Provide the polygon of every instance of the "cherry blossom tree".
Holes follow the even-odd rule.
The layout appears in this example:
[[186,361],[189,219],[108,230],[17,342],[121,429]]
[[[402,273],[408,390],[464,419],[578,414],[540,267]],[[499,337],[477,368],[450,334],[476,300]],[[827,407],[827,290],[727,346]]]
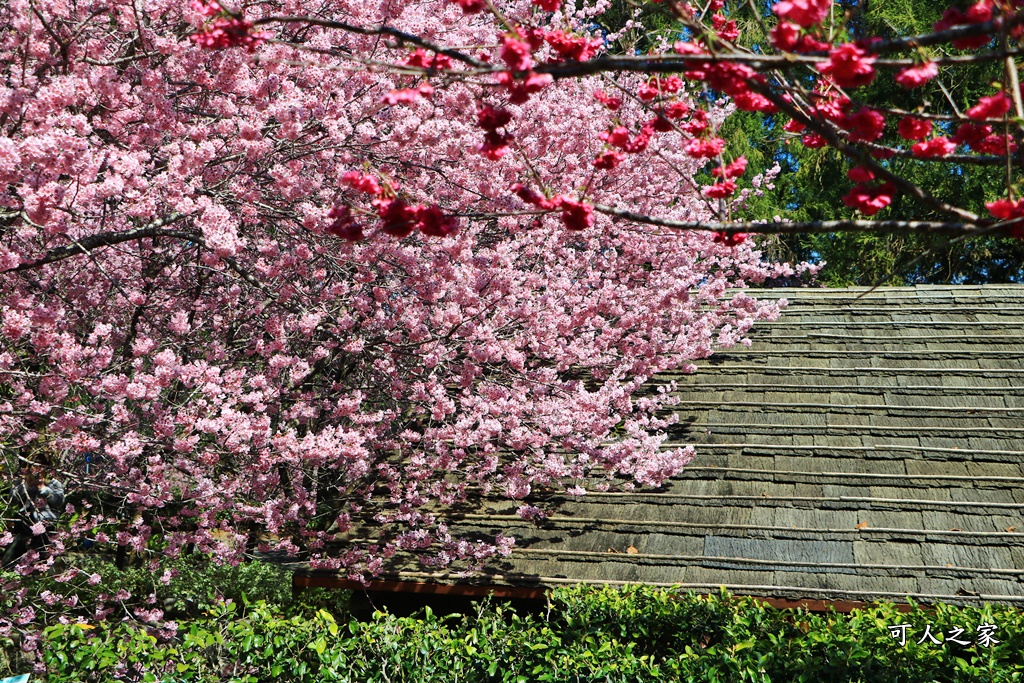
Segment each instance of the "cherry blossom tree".
[[[45,554],[26,553],[20,572],[55,570],[71,585],[78,577],[59,555],[80,538],[149,556],[195,548],[235,561],[256,544],[309,553],[315,563],[366,577],[397,552],[414,552],[431,564],[470,563],[509,550],[512,539],[453,539],[439,517],[445,508],[479,492],[522,499],[539,487],[559,487],[574,495],[617,486],[656,486],[686,465],[690,448],[663,449],[672,393],[643,390],[648,379],[741,341],[754,321],[775,316],[778,308],[726,290],[809,270],[765,263],[747,233],[811,230],[924,230],[959,236],[996,231],[1019,235],[1024,206],[1015,193],[1022,106],[1014,61],[1022,18],[1013,4],[983,0],[965,11],[951,9],[933,35],[878,42],[846,43],[828,0],[785,0],[774,6],[773,45],[757,53],[736,48],[737,26],[720,0],[703,9],[668,2],[684,39],[666,40],[653,54],[611,55],[593,20],[609,7],[536,0],[385,3],[280,1],[231,8],[206,0],[109,0],[102,2],[11,0],[0,11],[3,84],[0,94],[0,374],[0,435],[11,463],[41,442],[69,486],[67,520]],[[831,145],[851,159],[849,203],[866,219],[813,223],[732,220],[775,171],[748,179],[745,158],[727,158],[718,127],[735,110],[763,112],[808,146]],[[963,112],[952,101],[901,113],[856,99],[856,88],[882,77],[912,89],[966,59],[1005,61],[1006,81]],[[990,165],[1006,172],[1007,192],[980,217],[892,172],[892,157]],[[911,223],[873,219],[900,191],[942,218]],[[379,543],[331,545],[364,522],[379,525]],[[972,52],[946,56],[928,51],[949,45]]]
[[[570,490],[659,484],[689,461],[691,448],[663,448],[670,393],[640,390],[646,380],[740,341],[755,320],[774,317],[778,308],[726,290],[796,273],[790,266],[765,264],[754,247],[729,237],[637,227],[592,209],[594,199],[682,221],[712,219],[718,209],[691,182],[705,160],[692,156],[680,131],[644,127],[645,106],[629,101],[616,106],[621,127],[605,132],[605,113],[612,102],[594,76],[509,101],[483,99],[471,78],[423,82],[419,73],[453,68],[445,53],[393,45],[375,30],[339,46],[332,28],[286,21],[284,37],[272,38],[213,4],[165,2],[89,5],[13,2],[3,11],[5,83],[0,120],[0,179],[4,183],[0,427],[8,457],[28,460],[45,450],[68,485],[68,520],[46,553],[26,553],[20,570],[65,570],[59,555],[80,539],[150,557],[194,548],[235,562],[257,545],[310,554],[315,563],[366,577],[398,551],[416,552],[429,564],[470,563],[509,549],[513,539],[453,539],[437,514],[477,492],[521,499],[540,486]],[[493,42],[491,21],[466,22],[460,6],[350,7],[366,25],[393,20],[456,45]],[[374,544],[330,544],[367,522],[383,526]],[[729,113],[724,104],[703,115],[710,126]],[[672,111],[690,111],[681,97]]]

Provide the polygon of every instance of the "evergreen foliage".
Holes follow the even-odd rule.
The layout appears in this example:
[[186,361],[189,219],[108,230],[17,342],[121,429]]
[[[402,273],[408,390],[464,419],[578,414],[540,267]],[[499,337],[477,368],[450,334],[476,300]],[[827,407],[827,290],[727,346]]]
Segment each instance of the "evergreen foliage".
[[[769,258],[792,261],[828,262],[817,278],[829,286],[997,283],[1024,281],[1024,241],[1007,238],[976,238],[956,241],[939,235],[839,233],[757,237]],[[731,218],[746,220],[770,219],[776,215],[798,221],[834,220],[856,216],[840,199],[851,187],[842,155],[832,147],[805,149],[798,137],[782,133],[778,118],[738,111],[726,120],[719,132],[728,142],[727,157],[746,156],[750,176],[762,173],[778,163],[783,171],[763,196],[751,197],[743,214]],[[888,102],[905,111],[917,111],[923,103],[945,101],[948,93],[961,112],[990,91],[991,83],[1003,80],[1002,64],[992,63],[948,69],[922,89],[907,92],[890,79],[879,79],[856,92],[860,102]],[[1000,167],[933,163],[897,158],[890,161],[895,172],[939,197],[956,197],[964,208],[985,215],[984,203],[1000,197],[1005,189],[1005,173]],[[837,27],[844,13],[851,17],[849,41],[871,36],[890,38],[928,33],[949,4],[946,0],[896,0],[868,3],[845,0],[834,7]],[[609,31],[619,31],[630,17],[643,24],[646,33],[634,29],[625,31],[615,45],[623,52],[644,51],[661,41],[677,40],[671,16],[662,5],[646,5],[634,16],[629,2],[616,2],[603,19]],[[739,43],[756,52],[770,41],[765,29],[772,2],[732,3],[726,8],[741,30]],[[931,220],[939,218],[909,198],[900,196],[877,217],[896,220]],[[952,136],[955,126],[949,121],[937,125]],[[933,47],[921,50],[921,55],[940,56]],[[895,127],[899,116],[888,115],[888,127]]]
[[[519,615],[506,607],[484,603],[474,615],[439,617],[428,610],[416,617],[401,618],[378,612],[370,622],[352,621],[322,608],[285,617],[279,605],[266,603],[213,605],[205,617],[181,623],[172,637],[127,622],[92,626],[73,624],[50,626],[43,636],[49,683],[77,683],[97,681],[202,682],[316,681],[409,682],[658,681],[866,681],[883,683],[1017,681],[1024,672],[1024,613],[1003,606],[918,608],[905,613],[888,603],[844,614],[772,609],[752,599],[721,594],[708,597],[643,586],[616,589],[578,586],[555,591],[544,615]],[[927,625],[940,642],[955,628],[963,628],[970,645],[915,643]],[[990,648],[977,644],[973,633],[985,622],[997,626]],[[909,623],[907,642],[901,646],[888,627]]]

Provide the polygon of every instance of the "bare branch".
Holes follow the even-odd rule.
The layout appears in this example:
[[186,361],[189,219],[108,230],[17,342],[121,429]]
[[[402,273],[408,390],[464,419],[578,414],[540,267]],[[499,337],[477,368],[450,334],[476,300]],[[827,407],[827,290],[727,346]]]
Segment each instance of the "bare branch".
[[870,233],[898,233],[935,234],[953,236],[1003,235],[1024,224],[1024,218],[993,225],[964,222],[883,220],[874,221],[862,220],[816,221],[794,222],[721,222],[679,221],[653,217],[605,205],[594,205],[594,210],[608,215],[638,223],[688,231],[709,231],[727,234],[746,233],[767,234],[828,233],[842,231]]

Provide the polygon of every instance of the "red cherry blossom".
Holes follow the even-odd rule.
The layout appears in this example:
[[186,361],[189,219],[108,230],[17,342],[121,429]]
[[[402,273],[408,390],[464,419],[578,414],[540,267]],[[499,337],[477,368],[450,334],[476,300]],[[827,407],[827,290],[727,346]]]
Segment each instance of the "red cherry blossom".
[[673,49],[677,54],[684,55],[700,55],[707,54],[706,50],[698,44],[690,41],[678,41],[673,45]]
[[958,128],[952,139],[961,144],[965,144],[974,148],[983,140],[992,133],[993,129],[990,125],[982,125],[967,123],[963,123]]
[[847,171],[847,175],[850,180],[856,183],[863,184],[874,180],[875,174],[869,168],[862,166],[854,166]]
[[328,218],[333,219],[332,223],[326,228],[326,232],[345,240],[350,241],[358,241],[364,238],[362,227],[355,219],[348,206],[337,206],[328,211]]
[[652,101],[660,95],[656,81],[646,83],[637,90],[637,97],[641,100],[647,102]]
[[736,233],[714,232],[713,235],[713,242],[719,244],[731,247],[734,247],[744,243],[748,236],[746,233]]
[[488,132],[493,132],[502,127],[506,126],[511,122],[513,117],[512,112],[506,109],[484,104],[477,113],[477,123],[479,127]]
[[618,126],[614,128],[609,132],[603,132],[599,134],[599,138],[611,145],[629,153],[636,153],[644,151],[647,147],[652,137],[655,130],[653,124],[649,122],[644,125],[639,134],[635,137],[631,138],[629,130],[622,126]]
[[931,158],[947,156],[955,150],[957,144],[945,137],[937,137],[932,139],[914,144],[911,148],[913,155],[918,158]]
[[594,94],[595,99],[600,102],[611,111],[617,111],[622,105],[622,99],[619,97],[609,95],[602,91],[596,91]]
[[601,153],[594,161],[593,165],[597,168],[604,170],[610,170],[615,168],[624,160],[625,156],[621,151],[609,150]]
[[737,186],[736,182],[732,180],[724,180],[704,187],[702,193],[705,197],[712,198],[723,198],[728,197],[735,193]]
[[512,192],[525,202],[539,208],[546,209],[554,208],[556,204],[553,200],[549,200],[539,193],[532,189],[525,186],[520,183],[515,183],[510,188]]
[[506,35],[501,37],[502,47],[500,56],[512,72],[520,72],[530,70],[534,64],[531,47],[529,44],[515,37]]
[[818,102],[814,109],[824,118],[836,124],[842,126],[846,119],[852,105],[852,102],[844,96],[832,94],[833,95]]
[[723,62],[709,65],[700,70],[696,70],[685,72],[688,77],[692,76],[699,80],[704,80],[708,86],[732,96],[749,90],[749,82],[764,82],[764,77],[746,65],[728,62]]
[[481,12],[486,6],[485,0],[451,0],[460,6],[464,13],[469,14],[476,14]]
[[342,176],[342,181],[347,185],[362,192],[375,195],[380,195],[383,190],[375,177],[356,171],[347,171]]
[[690,108],[686,103],[677,101],[664,106],[663,113],[666,118],[673,119],[677,119],[681,118],[690,112]]
[[[940,21],[934,24],[934,31],[939,32],[958,26],[968,25],[990,21],[992,17],[992,3],[988,0],[981,0],[968,8],[965,13],[954,7],[947,8]],[[991,35],[978,35],[954,40],[952,43],[954,47],[965,50],[978,48],[987,45],[992,39]]]
[[189,8],[206,18],[211,18],[221,14],[225,11],[216,0],[190,0],[189,4]]
[[863,107],[855,113],[846,117],[840,125],[850,131],[849,140],[853,142],[872,142],[880,138],[884,132],[885,118],[882,113],[868,107]]
[[689,141],[684,147],[685,154],[695,158],[709,158],[714,157],[721,153],[725,146],[725,140],[716,137],[710,138],[700,138]]
[[1013,139],[1001,134],[986,135],[984,138],[971,145],[975,151],[985,154],[1002,155],[1006,154],[1008,149],[1011,154],[1017,150],[1017,144]]
[[823,148],[823,147],[827,146],[828,142],[823,136],[815,133],[810,133],[802,137],[802,143],[805,147],[813,149]]
[[992,202],[986,203],[986,207],[995,218],[1002,220],[1009,220],[1024,217],[1024,199],[1018,200],[1002,199]]
[[712,17],[712,23],[715,31],[720,38],[727,41],[734,41],[739,37],[740,33],[735,20],[727,20],[722,14],[716,13]]
[[572,231],[579,231],[584,230],[594,225],[593,207],[586,203],[573,200],[563,196],[558,196],[554,201],[561,210],[560,216],[566,228]]
[[710,123],[707,112],[702,109],[693,109],[691,115],[690,120],[680,125],[681,130],[695,136],[700,135],[709,129]]
[[781,18],[787,20],[804,28],[808,28],[822,21],[827,17],[833,0],[784,0],[772,6],[773,12]]
[[403,238],[408,236],[416,229],[418,222],[418,207],[408,205],[403,199],[395,199],[386,200],[375,200],[374,204],[382,223],[381,230],[397,238]]
[[665,117],[660,115],[648,122],[655,132],[671,132],[674,128],[673,124]]
[[747,164],[747,160],[745,156],[740,156],[732,162],[724,167],[720,166],[711,170],[711,175],[715,177],[734,178],[741,176],[745,172]]
[[770,31],[770,36],[773,43],[777,49],[788,52],[794,52],[800,38],[800,26],[786,21],[781,21]]
[[529,100],[529,96],[539,92],[553,81],[553,77],[549,74],[539,74],[529,70],[523,79],[515,78],[512,72],[504,71],[496,75],[498,83],[506,87],[509,95],[509,102],[513,104],[524,104]]
[[938,75],[938,66],[933,62],[927,62],[916,66],[904,68],[895,77],[896,82],[905,88],[910,89],[920,87]]
[[430,97],[433,93],[433,88],[429,84],[425,84],[418,88],[414,88],[394,90],[387,93],[381,98],[382,103],[389,105],[408,104],[415,102],[422,97]]
[[665,78],[656,78],[652,79],[641,87],[637,92],[637,96],[644,101],[650,101],[661,95],[672,94],[677,93],[681,88],[684,82],[677,76],[672,76]]
[[610,131],[600,133],[598,138],[608,144],[622,149],[629,145],[630,137],[630,132],[625,126],[616,126]]
[[876,58],[855,44],[847,43],[831,51],[828,61],[816,64],[819,72],[830,77],[837,84],[843,87],[855,87],[869,84],[875,78],[875,70],[873,64]]
[[602,41],[598,39],[590,39],[580,36],[573,36],[562,31],[547,31],[544,36],[544,40],[549,44],[554,52],[564,60],[579,61],[586,61],[593,57],[602,46]]
[[897,131],[900,136],[907,140],[922,140],[928,137],[932,130],[933,126],[931,121],[912,116],[905,116],[900,121],[897,127]]
[[889,182],[881,185],[874,186],[863,184],[858,185],[842,198],[843,204],[860,211],[867,216],[872,216],[882,209],[891,204],[895,190]]
[[451,59],[447,55],[436,53],[431,56],[427,51],[422,48],[416,48],[413,53],[406,61],[406,65],[420,68],[436,70],[450,69],[452,65]]
[[[550,32],[538,27],[518,26],[515,32],[528,44],[531,51],[539,50],[545,43],[547,37]],[[553,33],[561,34],[563,32],[557,31]]]
[[733,102],[738,110],[742,111],[761,112],[767,114],[772,114],[778,112],[778,108],[766,97],[758,93],[750,91],[745,91],[733,95]]
[[416,213],[417,226],[422,233],[429,236],[440,237],[445,237],[455,233],[458,229],[458,223],[454,216],[445,215],[437,204],[427,207],[419,206]]
[[832,45],[825,41],[820,40],[812,34],[804,34],[793,49],[793,52],[801,53],[818,52],[826,51],[831,49]]
[[253,23],[233,16],[222,16],[215,19],[205,27],[204,31],[190,36],[191,40],[199,46],[205,49],[217,50],[237,46],[245,47],[248,52],[252,52],[269,38],[269,34],[265,32],[253,32]]
[[484,136],[484,142],[477,147],[477,151],[490,160],[496,161],[502,158],[509,150],[509,146],[515,137],[508,133],[500,133],[493,131],[487,131]]
[[967,117],[975,121],[983,121],[987,119],[999,118],[1006,114],[1010,109],[1011,101],[1007,94],[1002,91],[994,95],[982,97],[977,104],[966,111]]

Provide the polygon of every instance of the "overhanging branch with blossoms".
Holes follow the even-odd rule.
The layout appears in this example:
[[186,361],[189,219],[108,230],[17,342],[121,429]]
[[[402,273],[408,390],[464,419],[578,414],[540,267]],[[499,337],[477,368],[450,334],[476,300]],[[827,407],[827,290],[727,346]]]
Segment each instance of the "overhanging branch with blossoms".
[[[733,43],[739,34],[736,24],[720,12],[724,3],[714,2],[702,12],[675,1],[668,6],[694,37],[674,44],[672,51],[642,55],[600,55],[602,44],[583,33],[549,28],[561,15],[559,2],[533,3],[556,16],[534,14],[528,21],[510,22],[493,4],[468,0],[456,3],[469,15],[492,15],[500,34],[496,60],[484,49],[478,59],[435,43],[431,49],[445,60],[452,58],[471,68],[459,70],[450,62],[416,57],[396,66],[419,68],[424,79],[498,79],[478,90],[480,99],[504,89],[511,104],[521,103],[555,81],[599,74],[649,74],[652,78],[639,89],[627,92],[655,119],[634,124],[632,138],[624,137],[629,128],[615,127],[605,136],[606,151],[593,161],[597,172],[611,172],[626,154],[645,154],[651,138],[660,132],[679,132],[690,156],[715,164],[724,173],[728,163],[720,154],[724,145],[705,121],[685,121],[692,110],[679,108],[685,80],[728,98],[735,108],[791,117],[787,128],[809,146],[830,145],[851,159],[856,186],[843,201],[869,217],[888,206],[897,192],[920,202],[923,208],[953,218],[939,226],[937,221],[879,221],[871,228],[856,222],[815,221],[843,230],[906,231],[910,226],[947,235],[993,234],[1020,235],[1018,224],[985,220],[945,198],[935,197],[888,166],[887,158],[913,159],[928,163],[973,164],[1013,169],[1020,165],[1020,121],[1007,118],[1011,104],[1021,109],[1014,60],[1024,16],[1010,4],[978,2],[965,12],[951,8],[930,34],[836,44],[823,40],[818,29],[828,13],[830,2],[781,2],[773,8],[781,20],[771,32],[774,54],[738,50]],[[898,70],[896,81],[906,89],[917,88],[955,65],[1005,61],[1010,88],[983,100],[966,112],[938,113],[926,110],[902,113],[896,139],[913,142],[909,149],[882,141],[886,124],[885,107],[860,105],[845,92],[874,81],[877,69]],[[499,112],[478,118],[486,139],[479,152],[495,160],[511,149],[513,117],[487,103],[484,111]],[[569,228],[591,225],[586,198],[547,196],[550,207],[543,207],[536,198],[526,202],[540,208],[558,209]],[[319,18],[307,18],[309,25],[398,38],[395,49],[406,43],[424,46],[391,26],[357,27]],[[990,202],[993,219],[1018,218],[1024,210],[1016,198],[1012,174],[1008,172],[1006,199]],[[703,189],[711,199],[726,199],[738,190],[740,171]],[[920,53],[926,47],[973,49],[973,53],[897,59],[879,58],[902,52]],[[396,90],[386,96],[388,104],[402,105],[433,94],[422,88]],[[257,18],[253,25],[303,24],[303,16]],[[933,136],[933,120],[958,122],[955,134]],[[734,232],[759,232],[764,221],[744,221]],[[616,111],[621,98],[606,96],[610,111]],[[732,218],[728,207],[722,206],[719,219]],[[953,154],[963,144],[972,154]],[[1001,135],[992,130],[1001,123],[1007,130]],[[806,85],[807,76],[817,79],[813,89]]]

